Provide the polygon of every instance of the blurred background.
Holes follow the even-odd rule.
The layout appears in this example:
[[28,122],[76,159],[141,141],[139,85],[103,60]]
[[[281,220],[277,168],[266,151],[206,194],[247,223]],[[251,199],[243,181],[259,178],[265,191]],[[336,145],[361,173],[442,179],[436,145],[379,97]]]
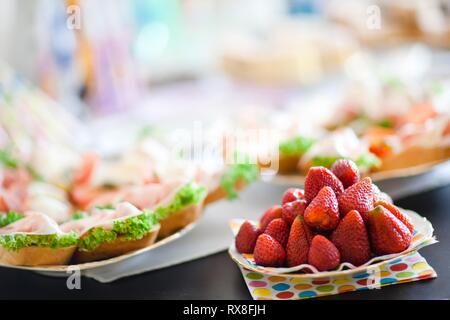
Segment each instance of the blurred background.
[[[450,73],[448,49],[450,45],[450,2],[442,0],[355,1],[311,0],[164,0],[111,0],[107,2],[98,0],[0,0],[0,64],[9,70],[8,77],[18,77],[45,93],[62,108],[80,119],[109,119],[113,124],[134,125],[138,122],[180,125],[191,119],[218,119],[223,114],[236,116],[248,124],[254,122],[268,110],[285,110],[308,101],[312,108],[319,104],[324,108],[332,102],[344,80],[365,81],[371,76],[393,84],[400,79],[421,81],[430,77],[444,79]],[[11,85],[7,90],[13,97],[18,85]],[[134,121],[123,123],[120,117],[125,114]],[[319,90],[312,102],[304,97]],[[4,71],[1,82],[4,92],[7,88]],[[29,96],[36,93],[30,88]]]
[[[229,106],[235,98],[228,100],[228,95],[239,95],[240,99],[249,103],[282,104],[288,91],[318,84],[334,73],[358,50],[370,49],[375,52],[420,43],[439,52],[450,45],[450,5],[448,1],[346,1],[344,7],[340,1],[312,0],[268,0],[263,2],[255,0],[163,0],[111,0],[107,5],[101,0],[1,0],[0,21],[0,59],[51,96],[65,108],[78,115],[93,114],[108,114],[142,106],[145,98],[168,95],[177,97],[170,108],[183,108],[186,96],[206,95],[211,104],[225,102]],[[261,99],[250,98],[252,94]],[[442,73],[450,71],[441,69]]]

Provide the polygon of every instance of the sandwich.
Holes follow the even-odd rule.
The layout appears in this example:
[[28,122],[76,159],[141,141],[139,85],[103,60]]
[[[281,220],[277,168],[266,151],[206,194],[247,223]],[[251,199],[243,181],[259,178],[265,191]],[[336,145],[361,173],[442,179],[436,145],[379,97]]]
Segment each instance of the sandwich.
[[106,259],[118,256],[133,251],[147,247],[155,242],[160,227],[153,211],[147,210],[142,211],[129,203],[123,202],[113,206],[96,207],[89,213],[77,213],[72,220],[61,225],[61,230],[77,234],[79,238],[77,249],[72,260],[76,263],[81,263]]
[[46,182],[42,178],[37,176],[32,168],[13,156],[12,152],[8,148],[0,149],[0,212],[16,211],[18,212],[31,211],[44,212],[58,223],[62,223],[70,218],[70,213],[72,209],[65,190],[53,184]]
[[77,246],[78,237],[76,233],[62,231],[56,222],[48,216],[42,213],[36,212],[26,212],[23,216],[19,214],[10,212],[2,215],[0,221],[3,226],[0,229],[0,263],[12,265],[27,266],[64,265],[69,263]]
[[244,188],[244,187],[258,178],[258,167],[255,165],[242,163],[244,164],[235,164],[228,167],[223,171],[215,181],[208,183],[208,192],[204,203],[207,204],[223,199],[228,199],[230,200],[238,198],[238,192]]
[[436,113],[430,105],[417,105],[401,116],[398,116],[392,127],[387,128],[373,127],[367,129],[363,137],[369,145],[370,150],[381,159],[381,165],[376,169],[379,171],[385,171],[409,168],[426,164],[430,164],[442,161],[450,158],[450,142],[449,138],[450,134],[450,115]]
[[206,195],[206,188],[195,183],[187,183],[173,189],[169,195],[161,199],[157,204],[153,206],[157,218],[161,225],[161,229],[159,235],[160,239],[166,237],[182,229],[188,225],[196,221],[200,217],[202,210],[204,200]]
[[183,228],[198,219],[201,213],[203,201],[206,195],[206,188],[193,182],[174,181],[159,183],[149,183],[137,185],[129,185],[110,190],[105,190],[101,193],[96,193],[84,207],[89,209],[107,206],[113,206],[120,202],[128,202],[135,206],[141,210],[151,209],[155,212],[157,219],[161,226],[159,233],[160,238],[166,237]]
[[297,169],[298,164],[302,156],[312,147],[316,140],[305,136],[299,135],[282,141],[279,145],[279,172],[282,174],[294,173]]
[[380,165],[380,161],[377,156],[370,151],[364,140],[358,138],[352,129],[348,128],[340,128],[328,134],[313,145],[302,157],[299,163],[298,168],[302,173],[306,173],[311,166],[321,166],[330,168],[335,161],[339,159],[348,159],[354,161],[362,173],[367,173]]

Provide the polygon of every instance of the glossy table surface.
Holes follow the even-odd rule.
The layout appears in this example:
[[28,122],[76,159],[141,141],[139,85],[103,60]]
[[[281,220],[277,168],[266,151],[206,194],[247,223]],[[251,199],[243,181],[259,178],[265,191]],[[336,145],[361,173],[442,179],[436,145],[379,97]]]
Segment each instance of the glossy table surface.
[[[78,298],[89,299],[252,299],[238,268],[231,260],[225,251],[211,256],[168,268],[122,279],[109,284],[103,284],[91,279],[82,278],[80,290],[75,289],[69,290],[66,285],[66,278],[54,278],[40,275],[31,272],[0,268],[0,299],[74,299]],[[436,270],[439,278],[385,287],[379,290],[341,294],[320,299],[450,299],[450,186],[434,190],[402,199],[396,202],[402,207],[416,211],[425,216],[432,222],[439,243],[422,249],[421,253]]]

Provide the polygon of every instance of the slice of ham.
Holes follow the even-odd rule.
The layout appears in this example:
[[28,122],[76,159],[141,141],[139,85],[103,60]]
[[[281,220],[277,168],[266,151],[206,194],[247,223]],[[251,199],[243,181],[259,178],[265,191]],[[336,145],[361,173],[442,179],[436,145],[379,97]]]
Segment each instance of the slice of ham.
[[81,235],[85,234],[87,232],[91,229],[95,227],[102,227],[108,230],[112,229],[114,221],[118,221],[127,219],[131,217],[136,216],[143,212],[131,204],[126,202],[116,204],[115,209],[93,209],[91,215],[85,218],[77,220],[70,221],[65,223],[60,226],[61,230],[65,232],[69,232],[74,231]]
[[27,171],[23,169],[7,169],[0,172],[0,211],[6,212],[7,211],[17,211],[21,212],[26,209],[27,195],[27,187],[31,179]]
[[18,186],[25,187],[31,180],[31,178],[28,172],[24,169],[7,169],[3,171],[1,185],[3,188],[7,189],[14,186]]
[[90,203],[94,201],[98,197],[104,194],[113,191],[108,191],[104,189],[92,186],[88,184],[84,184],[82,185],[77,185],[73,186],[72,190],[71,190],[69,195],[72,202],[79,208],[83,210],[88,209]]
[[441,115],[432,119],[428,119],[425,123],[421,124],[408,123],[399,128],[397,133],[402,142],[405,149],[411,147],[417,146],[426,147],[438,147],[442,146],[445,147],[445,131],[449,121],[450,117],[449,115]]
[[56,222],[48,216],[42,213],[30,211],[25,213],[25,217],[0,229],[0,234],[15,234],[19,233],[32,234],[42,235],[57,234],[63,234],[63,233]]
[[99,160],[99,158],[96,154],[90,153],[84,155],[81,165],[74,175],[74,182],[75,184],[79,184],[88,183],[90,179],[95,167]]
[[7,190],[0,190],[0,212],[6,212],[10,211],[23,212],[26,207],[26,190],[19,188],[11,188]]
[[[94,154],[85,154],[83,162],[79,169],[74,176],[74,183],[70,195],[72,201],[80,208],[85,210],[90,208],[93,203],[114,203],[118,201],[111,201],[132,186],[139,186],[159,182],[155,172],[154,163],[147,157],[139,153],[126,154],[119,159],[109,160],[103,159]],[[114,189],[106,188],[107,185]]]
[[127,185],[133,185],[148,182],[155,182],[156,177],[155,170],[155,164],[151,159],[140,153],[126,153],[117,159],[103,159],[98,155],[91,153],[85,155],[81,165],[74,175],[74,186],[87,185],[99,188],[108,185],[119,187]]
[[397,117],[397,126],[400,127],[407,124],[422,125],[428,120],[432,119],[438,116],[439,114],[435,109],[433,105],[429,103],[421,103],[423,104],[418,104],[411,107],[408,112]]
[[28,195],[27,200],[27,210],[32,211],[42,212],[48,215],[58,223],[64,222],[70,219],[70,213],[72,210],[71,206],[67,198],[65,191],[53,185],[43,182],[33,181],[28,186],[27,191]]
[[177,191],[181,188],[184,183],[181,181],[169,181],[171,182],[159,183],[152,183],[143,185],[123,187],[115,191],[108,191],[94,198],[87,206],[89,208],[100,205],[111,204],[115,204],[122,201],[130,203],[140,209],[151,209],[157,206],[163,206],[169,204],[172,200]]

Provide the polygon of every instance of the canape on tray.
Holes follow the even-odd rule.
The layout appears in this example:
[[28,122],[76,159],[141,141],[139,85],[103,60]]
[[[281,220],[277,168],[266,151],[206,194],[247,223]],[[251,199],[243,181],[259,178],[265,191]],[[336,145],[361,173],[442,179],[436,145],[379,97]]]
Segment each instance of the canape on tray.
[[44,214],[36,212],[27,212],[25,216],[11,213],[5,215],[8,224],[0,229],[0,262],[5,264],[29,266],[44,265],[61,265],[69,263],[77,247],[78,237],[74,232],[66,233],[62,231],[55,221],[48,216]]
[[78,217],[61,225],[61,229],[66,232],[75,232],[79,237],[77,249],[74,255],[73,259],[75,263],[79,263],[107,259],[149,246],[155,242],[160,228],[157,217],[153,211],[143,211],[138,209],[129,203],[123,202],[114,206],[104,207],[98,207],[92,210],[90,214]]

